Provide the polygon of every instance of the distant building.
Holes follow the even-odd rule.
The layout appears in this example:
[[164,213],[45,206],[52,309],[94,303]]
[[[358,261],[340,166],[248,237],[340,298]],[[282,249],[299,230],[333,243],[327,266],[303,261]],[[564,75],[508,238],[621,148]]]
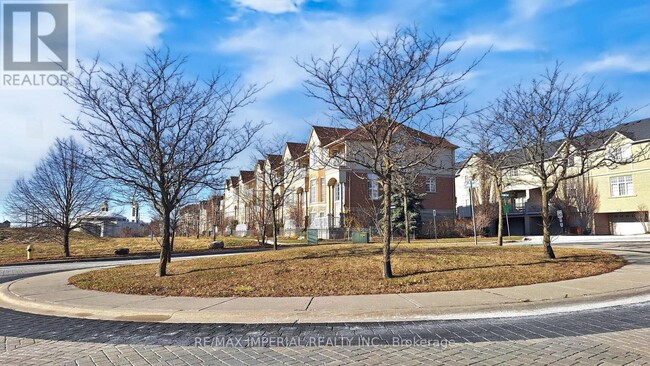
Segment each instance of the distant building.
[[7,220],[3,221],[5,222],[0,223],[0,228],[10,228],[11,224],[11,222]]
[[99,237],[131,237],[146,236],[149,232],[148,226],[139,221],[139,207],[137,203],[132,203],[132,216],[130,221],[124,216],[110,212],[108,202],[104,200],[98,212],[91,212],[81,216],[77,219],[81,224],[77,231],[84,231]]

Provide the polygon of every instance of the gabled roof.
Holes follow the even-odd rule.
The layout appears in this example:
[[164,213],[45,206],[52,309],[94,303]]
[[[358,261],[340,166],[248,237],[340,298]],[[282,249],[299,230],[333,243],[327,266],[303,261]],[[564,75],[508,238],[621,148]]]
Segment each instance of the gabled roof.
[[237,176],[232,176],[230,177],[231,183],[233,187],[238,185],[239,181],[239,177]]
[[254,179],[255,177],[255,172],[253,171],[240,171],[240,176],[243,183],[247,183]]
[[352,130],[344,128],[329,127],[321,126],[313,126],[313,130],[316,134],[322,146],[327,145],[349,134]]
[[[323,142],[322,138],[318,135],[323,146],[328,145],[339,140],[345,140],[360,141],[369,140],[369,129],[376,129],[377,131],[381,131],[383,119],[378,118],[370,122],[364,126],[359,126],[353,129],[349,129],[329,128],[331,131],[324,131],[320,132],[323,134],[329,139],[328,142]],[[428,134],[410,127],[403,125],[398,125],[395,131],[403,131],[411,138],[415,140],[414,142],[429,144],[434,145],[438,145],[443,148],[452,149],[458,148],[456,145],[452,144],[446,139]],[[314,129],[315,131],[318,126],[315,126]],[[323,127],[318,128],[323,129]]]
[[[601,148],[611,140],[615,134],[620,134],[628,138],[634,142],[642,141],[650,139],[650,118],[649,118],[621,124],[615,127],[575,138],[576,143],[582,142],[587,145],[587,150],[596,150]],[[524,153],[520,148],[503,153],[510,155],[504,161],[504,166],[515,166],[528,163]],[[547,143],[544,147],[544,154],[548,159],[557,154],[558,150],[565,144],[565,140],[557,140]]]
[[292,160],[294,160],[304,155],[307,147],[307,143],[287,142],[285,149],[286,151],[287,149]]
[[271,165],[271,169],[275,169],[282,165],[282,155],[270,154],[268,156],[267,154],[267,159],[270,163]]
[[259,159],[261,160],[257,160],[255,167],[255,169],[259,169],[262,170],[265,163],[265,160]]
[[650,139],[650,118],[647,118],[639,120],[622,124],[610,130],[618,132],[622,134],[630,139],[634,141],[641,141]]

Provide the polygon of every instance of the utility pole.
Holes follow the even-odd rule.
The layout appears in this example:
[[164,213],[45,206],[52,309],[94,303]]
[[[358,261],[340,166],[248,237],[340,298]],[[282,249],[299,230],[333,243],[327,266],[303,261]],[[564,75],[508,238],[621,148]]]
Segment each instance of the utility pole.
[[474,206],[473,193],[473,178],[468,181],[466,179],[466,186],[468,185],[470,200],[471,211],[473,224],[474,239],[475,245],[478,245],[477,230],[477,229]]
[[433,209],[432,213],[433,215],[434,226],[434,230],[435,240],[437,241],[438,236],[437,233],[437,223],[436,219],[437,213],[436,209]]

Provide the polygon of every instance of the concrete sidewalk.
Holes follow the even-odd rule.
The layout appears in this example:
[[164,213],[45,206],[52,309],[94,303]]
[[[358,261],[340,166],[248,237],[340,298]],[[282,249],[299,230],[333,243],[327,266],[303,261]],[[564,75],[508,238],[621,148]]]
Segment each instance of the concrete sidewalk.
[[613,244],[608,248],[598,247],[625,257],[629,264],[611,273],[585,278],[548,283],[504,288],[426,293],[344,296],[265,298],[232,297],[218,298],[198,298],[128,295],[82,290],[67,283],[68,277],[91,269],[57,273],[28,278],[3,284],[0,288],[0,306],[20,311],[50,315],[110,320],[198,323],[321,323],[483,318],[545,314],[650,301],[650,244],[637,243],[627,245]]

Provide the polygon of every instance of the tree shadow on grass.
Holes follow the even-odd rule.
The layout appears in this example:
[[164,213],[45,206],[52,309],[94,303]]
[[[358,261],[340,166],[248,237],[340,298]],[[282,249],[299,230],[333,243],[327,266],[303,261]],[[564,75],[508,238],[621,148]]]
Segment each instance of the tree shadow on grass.
[[[405,278],[411,276],[450,272],[468,270],[487,269],[507,267],[527,267],[536,265],[553,264],[580,263],[598,263],[604,260],[603,256],[597,255],[572,255],[555,258],[555,260],[549,259],[541,260],[532,262],[518,263],[507,263],[484,265],[459,267],[455,268],[450,268],[427,270],[417,270],[402,274],[395,275],[394,278]],[[617,258],[612,258],[612,260],[603,263],[611,263],[617,260]]]

